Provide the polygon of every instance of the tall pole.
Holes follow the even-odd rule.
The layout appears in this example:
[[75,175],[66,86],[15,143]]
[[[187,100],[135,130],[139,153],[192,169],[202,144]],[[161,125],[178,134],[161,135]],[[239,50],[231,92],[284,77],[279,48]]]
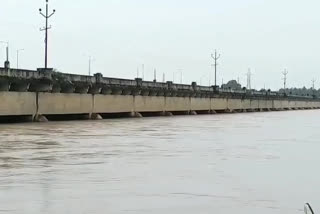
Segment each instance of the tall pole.
[[251,81],[252,73],[250,68],[249,67],[247,74],[247,89],[250,90],[251,90]]
[[284,91],[286,91],[287,77],[288,72],[287,69],[285,69],[282,74],[285,76],[283,77],[284,83]]
[[215,86],[217,86],[217,66],[218,64],[217,63],[218,59],[222,56],[219,54],[218,56],[216,49],[214,54],[211,54],[211,58],[212,57],[214,61],[215,75]]
[[154,82],[158,81],[157,80],[157,72],[155,68],[154,70]]
[[5,68],[10,68],[9,57],[9,42],[5,41],[0,41],[0,43],[3,43],[7,45],[6,48],[6,55]]
[[24,51],[24,49],[18,49],[17,52],[17,71],[19,68],[19,53],[20,51]]
[[9,42],[5,41],[0,41],[0,43],[6,44],[7,45],[6,48],[6,61],[9,61]]
[[312,87],[313,91],[315,88],[315,84],[316,80],[314,79],[312,79]]
[[313,97],[315,94],[315,84],[316,80],[314,79],[312,79],[312,89]]
[[93,57],[89,56],[89,73],[88,71],[89,75],[90,77],[91,75],[91,62],[92,58]]
[[50,15],[49,13],[49,9],[48,0],[46,0],[46,13],[44,14],[43,15],[41,7],[39,10],[40,13],[45,19],[46,20],[45,27],[40,29],[40,31],[45,31],[45,69],[49,68],[48,67],[48,30],[51,29],[51,26],[48,26],[48,19],[56,12],[54,8],[53,12]]
[[9,46],[7,46],[6,49],[6,60],[8,63],[9,59]]
[[144,73],[145,69],[144,70],[145,67],[143,63],[142,66],[142,79],[143,81],[145,77]]
[[18,71],[19,67],[19,50],[17,50],[17,58],[16,56],[17,63],[16,68]]

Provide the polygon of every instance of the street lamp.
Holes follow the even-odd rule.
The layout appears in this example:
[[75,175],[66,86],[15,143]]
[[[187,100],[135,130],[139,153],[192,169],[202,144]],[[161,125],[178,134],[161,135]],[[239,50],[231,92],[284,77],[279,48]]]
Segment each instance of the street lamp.
[[17,71],[19,68],[19,53],[20,51],[24,51],[24,49],[18,49],[17,52]]

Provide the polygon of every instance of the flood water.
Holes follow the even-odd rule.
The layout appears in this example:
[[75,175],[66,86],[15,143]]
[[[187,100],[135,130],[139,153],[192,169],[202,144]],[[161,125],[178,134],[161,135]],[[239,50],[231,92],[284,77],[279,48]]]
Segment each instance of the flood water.
[[316,211],[320,212],[320,174],[319,170],[320,156],[320,133],[319,128],[320,110],[303,111],[206,115],[146,118],[138,119],[114,119],[99,121],[50,122],[46,124],[20,124],[0,125],[0,213],[18,214],[22,213],[39,214],[82,214],[119,213],[138,214],[142,213],[155,214],[257,214],[292,214],[303,213],[304,202],[310,202]]

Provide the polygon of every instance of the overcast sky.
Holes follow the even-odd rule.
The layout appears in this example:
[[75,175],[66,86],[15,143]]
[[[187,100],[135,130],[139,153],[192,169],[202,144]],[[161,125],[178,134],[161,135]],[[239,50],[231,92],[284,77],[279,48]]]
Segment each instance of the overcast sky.
[[[56,68],[60,71],[81,74],[88,74],[88,56],[92,55],[95,59],[92,65],[92,72],[99,72],[106,76],[126,78],[136,78],[138,66],[142,74],[142,64],[145,64],[145,79],[149,80],[153,79],[153,69],[157,68],[158,80],[162,80],[162,73],[166,73],[166,80],[172,80],[174,71],[176,83],[181,81],[177,70],[182,68],[184,84],[202,80],[202,85],[209,85],[210,78],[213,85],[213,70],[210,55],[216,48],[221,55],[218,68],[218,82],[239,78],[242,84],[246,85],[246,74],[249,66],[253,71],[252,86],[259,88],[265,87],[276,89],[282,86],[282,72],[286,67],[289,71],[288,78],[288,86],[311,86],[311,79],[316,77],[320,86],[320,16],[319,12],[320,2],[316,0],[227,0],[223,1],[211,0],[81,0],[50,0],[50,8],[58,10],[50,20],[52,27],[49,36],[49,66]],[[39,15],[38,9],[45,6],[45,0],[1,0],[0,15],[0,40],[9,40],[11,49],[10,58],[12,68],[16,66],[16,50],[22,48],[26,50],[20,54],[20,67],[31,69],[44,66],[44,33],[38,30],[44,25],[44,18]],[[5,47],[2,43],[0,47],[0,60],[4,61]]]

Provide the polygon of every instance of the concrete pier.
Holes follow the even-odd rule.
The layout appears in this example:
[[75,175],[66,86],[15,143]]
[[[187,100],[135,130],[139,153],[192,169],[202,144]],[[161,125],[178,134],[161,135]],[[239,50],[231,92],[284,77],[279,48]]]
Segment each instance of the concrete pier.
[[33,121],[36,122],[48,122],[48,119],[43,115],[36,114],[33,118]]
[[96,113],[92,113],[94,114],[90,114],[89,117],[91,120],[102,120],[103,119],[101,115]]
[[211,109],[210,114],[217,114],[217,112],[215,110]]
[[165,111],[164,116],[172,117],[173,115],[173,113],[171,112],[166,112]]
[[190,115],[197,115],[197,112],[192,110],[191,112],[190,110]]

